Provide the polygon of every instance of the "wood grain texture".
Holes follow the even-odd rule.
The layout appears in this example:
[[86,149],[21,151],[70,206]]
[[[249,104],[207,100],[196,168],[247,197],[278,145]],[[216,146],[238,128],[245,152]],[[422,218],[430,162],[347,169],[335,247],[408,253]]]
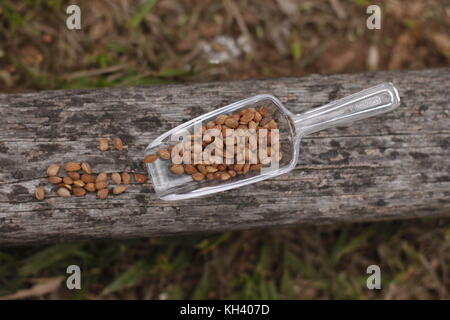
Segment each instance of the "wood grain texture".
[[[50,91],[25,94],[0,95],[0,245],[19,245],[91,239],[112,239],[253,228],[305,223],[313,224],[424,217],[450,216],[450,128],[449,107],[450,69],[322,76],[315,75],[303,78],[276,79],[68,91]],[[57,196],[45,179],[45,169],[53,162],[88,161],[96,172],[145,172],[140,162],[146,145],[159,135],[189,119],[243,98],[262,93],[273,93],[294,113],[302,112],[385,81],[392,81],[399,90],[402,104],[396,111],[356,123],[351,127],[330,129],[307,137],[302,142],[299,163],[291,173],[241,188],[197,199],[169,202],[159,200],[153,192],[151,182],[144,184],[132,184],[127,192],[104,200],[97,200],[93,193],[81,198],[64,199]],[[121,137],[127,148],[123,153],[113,150],[101,152],[97,149],[98,137]],[[34,188],[40,184],[44,185],[48,195],[44,201],[34,200]]]

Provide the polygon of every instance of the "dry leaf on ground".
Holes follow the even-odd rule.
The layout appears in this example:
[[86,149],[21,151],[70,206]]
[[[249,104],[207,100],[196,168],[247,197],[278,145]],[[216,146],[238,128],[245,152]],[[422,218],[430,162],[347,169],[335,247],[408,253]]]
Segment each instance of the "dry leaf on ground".
[[0,297],[0,300],[8,300],[23,299],[27,298],[40,296],[48,294],[56,291],[59,287],[64,277],[54,277],[52,278],[46,278],[36,279],[37,283],[30,288],[26,289],[19,290],[15,293],[7,296]]

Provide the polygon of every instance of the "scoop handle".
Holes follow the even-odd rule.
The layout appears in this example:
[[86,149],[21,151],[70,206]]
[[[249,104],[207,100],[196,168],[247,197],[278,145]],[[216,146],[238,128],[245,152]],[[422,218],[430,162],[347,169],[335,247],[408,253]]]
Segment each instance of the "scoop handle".
[[354,94],[329,103],[323,106],[301,114],[296,116],[294,120],[296,129],[300,136],[304,136],[321,130],[337,126],[346,126],[357,120],[359,120],[391,111],[400,105],[400,99],[397,91],[392,83],[382,83],[382,84],[369,88]]

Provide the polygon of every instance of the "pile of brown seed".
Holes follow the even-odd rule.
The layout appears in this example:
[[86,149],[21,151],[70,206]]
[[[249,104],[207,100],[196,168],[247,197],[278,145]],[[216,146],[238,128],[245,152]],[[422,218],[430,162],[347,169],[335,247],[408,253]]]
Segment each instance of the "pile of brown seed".
[[[265,105],[257,109],[253,108],[246,108],[235,114],[226,114],[220,115],[213,121],[209,121],[206,126],[202,126],[202,136],[201,138],[202,150],[195,150],[194,143],[195,136],[191,135],[192,150],[191,159],[194,159],[194,153],[203,151],[207,146],[215,140],[203,133],[208,129],[217,129],[221,131],[223,143],[223,159],[222,164],[207,163],[197,164],[177,164],[172,161],[171,172],[177,175],[184,174],[188,174],[192,176],[193,180],[198,181],[208,180],[209,181],[216,180],[226,181],[238,175],[246,175],[250,170],[255,171],[260,170],[262,166],[270,162],[271,158],[262,159],[258,156],[256,163],[251,164],[248,147],[246,145],[244,150],[237,150],[237,142],[230,137],[225,130],[230,129],[255,129],[258,135],[260,129],[267,129],[267,141],[268,145],[266,151],[269,158],[272,154],[277,161],[281,160],[282,155],[278,145],[271,144],[270,137],[270,130],[274,129],[278,129],[278,124],[269,110]],[[149,154],[144,157],[144,163],[151,163],[157,160],[158,156],[164,160],[169,160],[174,146],[170,146],[166,149],[162,149],[158,150],[157,154]],[[233,143],[235,148],[233,164],[229,164],[225,161],[227,157],[226,150],[227,143]],[[238,154],[244,155],[244,161],[237,161]],[[255,153],[255,150],[250,151]]]
[[[103,152],[109,150],[109,139],[107,138],[100,138],[99,140],[99,144],[98,149]],[[125,147],[120,137],[115,137],[113,140],[113,145],[115,149],[122,152]]]
[[[46,171],[48,178],[48,182],[58,187],[56,191],[59,196],[67,198],[73,196],[80,197],[85,195],[89,192],[96,192],[99,199],[106,199],[110,192],[115,195],[121,194],[127,190],[128,186],[131,182],[131,175],[127,172],[118,173],[116,172],[111,174],[111,179],[115,185],[112,189],[108,189],[108,174],[103,172],[96,174],[93,173],[90,165],[85,162],[81,163],[75,162],[66,162],[63,167],[65,174],[59,175],[62,166],[58,164],[53,164],[48,167]],[[37,186],[34,197],[38,200],[44,200],[45,196],[45,190],[43,186]],[[134,176],[136,183],[144,183],[147,179],[146,175],[135,173]]]

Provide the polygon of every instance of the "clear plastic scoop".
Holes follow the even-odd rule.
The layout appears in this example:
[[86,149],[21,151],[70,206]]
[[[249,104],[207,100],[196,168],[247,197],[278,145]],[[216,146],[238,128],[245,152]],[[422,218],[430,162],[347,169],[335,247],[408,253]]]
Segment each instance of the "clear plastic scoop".
[[227,181],[194,181],[190,175],[175,175],[169,169],[172,162],[159,159],[152,163],[146,164],[149,174],[152,178],[154,189],[158,196],[164,200],[177,200],[191,198],[232,189],[263,180],[289,172],[296,166],[300,149],[300,141],[303,136],[331,127],[348,125],[354,121],[381,114],[395,109],[400,103],[398,92],[392,83],[383,83],[376,86],[332,102],[320,107],[298,115],[292,113],[274,96],[267,94],[259,95],[236,102],[191,120],[171,130],[155,139],[146,149],[146,154],[155,152],[159,149],[173,144],[173,138],[186,131],[192,132],[195,125],[216,119],[218,115],[235,113],[244,108],[257,108],[263,106],[268,107],[278,124],[280,139],[280,149],[283,155],[276,169],[257,172],[250,172],[245,175],[239,175]]

